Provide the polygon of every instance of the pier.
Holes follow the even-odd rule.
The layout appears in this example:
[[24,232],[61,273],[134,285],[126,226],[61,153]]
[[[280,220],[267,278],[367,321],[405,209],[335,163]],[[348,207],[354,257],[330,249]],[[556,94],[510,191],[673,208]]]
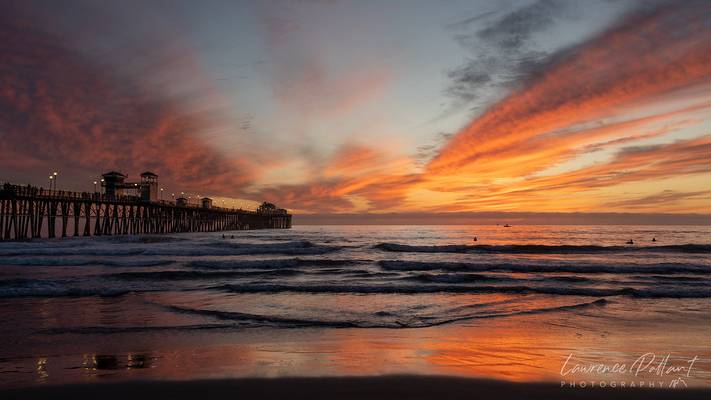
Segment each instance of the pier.
[[[153,200],[151,196],[127,195],[113,187],[103,193],[73,192],[10,184],[6,183],[0,187],[0,240],[19,240],[33,238],[53,238],[57,237],[177,233],[186,232],[210,232],[236,230],[271,229],[291,229],[291,216],[286,210],[277,208],[266,202],[255,211],[213,206],[210,198],[202,198],[200,204],[191,204],[178,198],[174,201]],[[134,187],[141,189],[137,182]],[[145,184],[149,188],[153,185]]]

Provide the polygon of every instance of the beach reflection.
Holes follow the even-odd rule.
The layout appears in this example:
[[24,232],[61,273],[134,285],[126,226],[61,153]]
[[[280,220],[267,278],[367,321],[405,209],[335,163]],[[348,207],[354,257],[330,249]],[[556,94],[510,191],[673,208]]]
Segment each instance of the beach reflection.
[[[34,358],[32,367],[36,372],[31,382],[26,374],[16,374],[13,381],[4,381],[9,386],[37,383],[61,383],[91,381],[106,379],[171,379],[175,380],[256,376],[275,377],[288,376],[380,375],[385,374],[434,374],[479,377],[512,381],[561,381],[560,371],[567,357],[572,353],[577,363],[606,363],[618,361],[631,362],[646,350],[672,354],[671,363],[681,363],[686,356],[699,356],[694,373],[686,382],[691,386],[711,386],[710,365],[711,350],[702,343],[710,343],[708,331],[691,327],[678,330],[676,336],[660,341],[654,321],[638,321],[640,329],[630,329],[623,325],[594,328],[584,322],[591,317],[569,313],[552,316],[530,315],[422,329],[263,329],[201,332],[197,334],[153,335],[148,345],[154,349],[149,351],[125,351],[132,346],[130,335],[113,335],[102,343],[74,344],[86,348],[116,348],[116,352],[89,352],[79,355],[68,354]],[[575,379],[598,380],[607,376],[591,373],[575,375]],[[13,360],[14,367],[20,372],[24,369],[22,360]],[[6,359],[2,369],[8,370]],[[73,341],[70,336],[61,340]]]

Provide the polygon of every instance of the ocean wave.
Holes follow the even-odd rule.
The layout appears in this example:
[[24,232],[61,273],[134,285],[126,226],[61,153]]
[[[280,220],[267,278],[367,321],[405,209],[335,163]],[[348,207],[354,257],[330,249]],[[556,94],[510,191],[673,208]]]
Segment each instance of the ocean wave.
[[547,273],[600,273],[623,274],[633,273],[650,274],[710,274],[711,270],[709,266],[673,263],[651,264],[644,265],[632,264],[611,264],[607,265],[597,264],[575,264],[539,265],[504,263],[477,263],[455,262],[433,262],[389,260],[381,260],[377,264],[385,270],[406,271],[432,271],[436,270],[478,272],[494,272]]
[[[133,290],[115,289],[88,289],[72,288],[57,286],[35,286],[23,284],[13,287],[3,287],[0,291],[0,298],[13,298],[36,297],[50,298],[63,297],[101,297],[110,298],[123,296],[133,292]],[[146,291],[158,291],[156,290],[143,290]]]
[[342,266],[358,264],[365,262],[364,260],[348,259],[315,259],[293,258],[287,258],[285,259],[249,260],[196,260],[190,262],[186,265],[193,268],[208,269],[231,269],[235,268],[252,269],[260,269],[265,268],[269,269],[278,268],[291,268],[307,266]]
[[217,310],[199,309],[169,305],[163,305],[167,309],[179,313],[206,316],[242,324],[246,323],[258,326],[266,326],[292,328],[316,327],[325,328],[388,328],[392,329],[413,328],[422,328],[436,326],[469,320],[487,318],[508,317],[512,316],[577,310],[592,307],[603,307],[609,302],[604,299],[598,299],[593,301],[569,305],[529,309],[517,311],[492,311],[486,312],[478,310],[474,313],[453,316],[449,313],[443,313],[439,316],[427,315],[399,315],[393,312],[381,311],[373,313],[370,319],[360,316],[356,319],[323,319],[290,317]]
[[153,247],[148,243],[142,243],[131,241],[124,243],[119,241],[97,242],[90,245],[86,242],[78,243],[74,246],[14,247],[0,248],[0,256],[8,257],[25,256],[46,256],[50,257],[69,256],[101,256],[105,257],[152,256],[225,256],[248,255],[289,255],[298,256],[321,255],[339,251],[343,247],[335,246],[320,245],[304,240],[287,242],[256,244],[240,244],[228,242],[210,242],[206,244],[192,243],[169,243],[155,242]]
[[201,280],[216,279],[235,278],[276,276],[294,276],[302,273],[302,271],[282,268],[274,270],[242,271],[220,271],[210,272],[177,270],[159,271],[137,272],[123,272],[119,273],[102,275],[103,278],[126,280],[144,280],[148,281],[155,280]]
[[[0,261],[1,266],[6,257],[31,256],[37,256],[58,257],[63,256],[90,256],[113,257],[123,257],[140,256],[146,252],[146,248],[124,247],[89,247],[81,246],[63,247],[43,247],[41,248],[27,247],[0,250],[0,254],[3,258]],[[169,253],[164,255],[171,255]]]
[[702,253],[711,253],[711,245],[699,244],[666,245],[652,246],[610,246],[588,245],[428,245],[410,245],[394,243],[380,243],[372,247],[376,249],[389,252],[441,253],[490,253],[513,254],[581,254],[648,251],[657,252]]
[[37,331],[41,334],[108,334],[129,333],[159,331],[184,331],[207,330],[235,328],[235,324],[197,324],[195,325],[157,326],[97,326],[75,327],[64,327],[44,329]]
[[172,236],[167,236],[163,234],[157,234],[153,235],[125,235],[103,236],[96,236],[91,239],[98,242],[123,243],[143,243],[147,244],[176,242],[189,240],[188,238]]
[[339,327],[343,328],[354,327],[362,327],[361,322],[355,321],[341,321],[327,320],[307,319],[264,315],[213,310],[197,309],[169,305],[164,306],[164,307],[175,312],[208,316],[224,320],[237,321],[249,321],[261,323],[284,325],[291,327]]
[[667,288],[642,288],[623,287],[619,288],[575,287],[566,287],[547,285],[534,286],[526,285],[480,285],[440,284],[412,285],[375,284],[371,285],[363,284],[329,284],[325,285],[299,284],[267,284],[220,285],[209,289],[227,291],[235,293],[269,293],[290,292],[313,293],[394,294],[456,293],[477,294],[502,293],[511,294],[541,294],[567,296],[609,297],[624,296],[644,298],[706,298],[711,297],[711,289],[703,288],[681,288],[677,287]]
[[247,255],[273,254],[296,255],[319,255],[334,252],[340,250],[341,246],[331,246],[319,245],[307,240],[292,241],[273,243],[251,244],[242,244],[230,242],[211,242],[204,245],[206,247],[229,250],[231,254],[238,255],[242,254]]
[[175,260],[157,260],[153,259],[141,260],[117,260],[95,259],[78,259],[49,257],[13,257],[9,258],[4,258],[0,261],[0,265],[25,266],[99,266],[122,267],[144,267],[163,266],[173,264]]
[[415,281],[427,283],[467,283],[490,282],[555,282],[578,283],[595,283],[596,281],[587,278],[575,276],[551,276],[539,277],[528,279],[522,279],[514,277],[498,275],[486,275],[477,273],[473,274],[469,273],[445,273],[441,274],[431,273],[420,273],[414,275],[403,277],[402,280],[407,281]]
[[49,298],[72,297],[105,297],[107,298],[118,297],[133,293],[160,292],[170,290],[189,291],[201,289],[197,288],[174,288],[162,287],[156,284],[147,287],[109,286],[94,283],[89,285],[85,282],[81,284],[71,280],[53,280],[22,278],[13,278],[15,279],[0,280],[0,298],[23,298],[28,297]]

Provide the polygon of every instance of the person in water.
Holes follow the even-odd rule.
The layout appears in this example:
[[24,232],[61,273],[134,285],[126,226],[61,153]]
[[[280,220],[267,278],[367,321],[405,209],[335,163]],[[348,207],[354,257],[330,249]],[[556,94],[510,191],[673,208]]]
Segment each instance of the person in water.
[[656,242],[657,241],[655,237],[654,239],[653,237],[652,242]]
[[631,239],[626,243],[631,245],[634,244],[633,240]]
[[478,237],[477,239],[476,235],[473,239],[474,242],[478,241]]

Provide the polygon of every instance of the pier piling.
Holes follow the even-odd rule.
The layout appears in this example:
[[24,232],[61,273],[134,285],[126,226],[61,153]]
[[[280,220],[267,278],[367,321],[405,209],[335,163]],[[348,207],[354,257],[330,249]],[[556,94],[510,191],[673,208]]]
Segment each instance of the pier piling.
[[86,193],[52,190],[28,186],[5,184],[0,187],[0,240],[19,240],[31,238],[48,238],[74,236],[87,236],[197,232],[257,229],[291,229],[291,215],[282,209],[259,209],[255,211],[188,204],[179,205],[168,201],[146,201],[137,196],[108,195],[97,193]]

